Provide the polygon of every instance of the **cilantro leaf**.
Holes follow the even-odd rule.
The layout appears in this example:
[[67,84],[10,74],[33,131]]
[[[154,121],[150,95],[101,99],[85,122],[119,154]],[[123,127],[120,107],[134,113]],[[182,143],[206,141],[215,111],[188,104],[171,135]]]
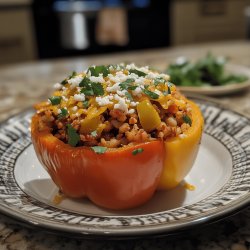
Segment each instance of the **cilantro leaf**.
[[154,80],[154,85],[156,86],[160,84],[165,84],[166,80],[160,77],[159,77],[155,79]]
[[81,92],[88,96],[95,95],[104,95],[104,89],[101,83],[91,82],[89,78],[85,77],[84,78],[79,84],[80,87],[82,87]]
[[192,125],[192,121],[190,117],[188,115],[184,115],[182,118],[184,122],[190,125],[191,126]]
[[104,77],[108,76],[108,75],[110,72],[109,67],[103,66],[105,65],[101,65],[99,66],[94,66],[89,68],[89,69],[87,70],[91,72],[91,76],[95,76],[98,77],[100,73],[101,74],[102,73]]
[[68,79],[63,79],[65,80],[62,80],[60,84],[62,85],[66,85],[68,83]]
[[93,89],[90,87],[86,87],[88,88],[82,88],[80,92],[87,96],[93,96],[94,94]]
[[86,110],[87,109],[89,105],[89,101],[88,100],[84,100],[86,101],[83,101],[83,106]]
[[[122,90],[126,90],[131,87],[134,87],[134,86],[130,84],[135,81],[133,80],[135,79],[130,78],[125,81],[119,84],[119,85],[121,89]],[[136,88],[136,85],[135,87]]]
[[70,79],[76,76],[77,74],[76,70],[75,72],[74,70],[68,78],[69,79]]
[[[167,96],[169,93],[170,92],[165,90],[162,92],[164,96]],[[168,90],[169,90],[169,89],[168,88]]]
[[88,87],[91,83],[90,79],[86,77],[84,77],[82,81],[79,83],[79,87]]
[[67,109],[63,108],[62,107],[61,112],[58,116],[58,119],[62,119],[66,117],[68,114],[68,113]]
[[72,146],[73,147],[75,147],[80,140],[80,137],[76,130],[73,128],[71,124],[67,124],[67,128],[68,140],[68,144]]
[[100,96],[104,95],[104,89],[101,83],[96,83],[94,82],[91,84],[92,88],[92,89],[94,93],[94,95]]
[[63,81],[62,80],[60,84],[63,85],[67,84],[69,79],[70,79],[76,76],[78,74],[74,71],[70,74],[72,75],[70,75],[65,79]]
[[98,154],[102,154],[106,152],[107,151],[107,147],[98,146],[94,146],[90,148],[94,151],[94,152]]
[[49,98],[50,101],[52,105],[56,105],[60,104],[62,97],[60,96],[53,96]]
[[132,151],[132,155],[136,155],[143,152],[145,150],[142,148],[138,148]]
[[97,131],[95,131],[97,130],[93,131],[89,134],[91,134],[91,136],[96,137],[97,135]]
[[131,69],[130,71],[129,69],[130,75],[132,73],[136,74],[141,77],[148,75],[147,74],[139,70],[135,69]]
[[130,101],[134,101],[134,100],[131,94],[127,91],[126,90],[125,95]]
[[150,97],[150,98],[154,99],[158,99],[159,97],[159,95],[147,89],[142,89],[143,93]]

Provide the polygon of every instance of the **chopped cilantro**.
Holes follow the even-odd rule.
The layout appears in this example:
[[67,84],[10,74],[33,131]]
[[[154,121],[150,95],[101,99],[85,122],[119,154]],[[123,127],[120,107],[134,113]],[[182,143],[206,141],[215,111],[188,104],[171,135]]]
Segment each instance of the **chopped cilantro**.
[[75,72],[74,70],[68,78],[69,79],[70,79],[76,76],[77,74],[76,70]]
[[62,80],[60,84],[63,85],[67,84],[68,83],[68,79],[64,79],[63,82]]
[[134,101],[134,100],[131,94],[127,91],[126,90],[125,95],[130,101]]
[[82,93],[87,96],[93,96],[94,94],[93,89],[91,88],[83,88],[81,89],[81,93]]
[[106,152],[107,148],[107,147],[98,146],[94,146],[92,147],[91,147],[94,152],[98,154],[102,154]]
[[159,95],[145,88],[146,89],[142,89],[143,93],[150,97],[150,98],[154,99],[158,99],[159,97]]
[[[169,93],[170,92],[165,90],[162,92],[164,96],[167,96]],[[169,90],[169,89],[168,88],[168,90]]]
[[171,94],[171,89],[168,85],[168,94]]
[[134,90],[139,86],[133,85],[135,86],[130,86],[129,85],[128,90]]
[[79,83],[79,87],[88,87],[91,83],[92,82],[88,79],[90,78],[84,77],[82,81]]
[[79,86],[82,87],[81,92],[82,94],[83,92],[86,96],[99,95],[104,95],[104,91],[103,87],[101,83],[91,82],[89,78],[85,77],[84,78],[80,83]]
[[83,106],[86,110],[87,109],[89,105],[89,101],[88,100],[84,100],[86,101],[83,101]]
[[133,69],[129,70],[130,74],[132,73],[136,74],[141,77],[148,75],[147,74],[143,72],[136,69]]
[[130,78],[125,81],[119,84],[119,85],[122,91],[123,90],[134,90],[138,87],[135,85],[130,84],[132,83],[136,80]]
[[53,96],[49,98],[50,101],[52,105],[56,105],[60,104],[62,97],[60,96]]
[[67,109],[63,108],[62,107],[61,112],[58,116],[58,119],[62,119],[66,117],[68,114],[68,113]]
[[167,82],[168,87],[172,87],[174,84],[170,82]]
[[63,81],[62,80],[60,84],[63,85],[67,84],[69,79],[70,79],[76,76],[78,74],[74,71],[73,71],[70,76],[69,76],[65,79]]
[[166,80],[160,77],[155,79],[154,80],[154,85],[156,86],[160,84],[165,84],[166,81],[164,81]]
[[92,89],[94,93],[94,95],[100,96],[104,95],[104,89],[101,83],[96,83],[94,82],[91,84],[92,88]]
[[119,84],[120,88],[123,90],[128,89],[129,86],[134,86],[130,84],[135,81],[133,80],[135,79],[130,78],[125,81]]
[[110,74],[109,66],[107,67],[103,65],[99,66],[91,67],[87,70],[91,72],[91,76],[95,76],[98,77],[100,73],[101,74],[102,72],[103,76],[104,77],[108,76],[109,72]]
[[67,128],[68,140],[68,144],[72,146],[73,147],[75,147],[80,140],[80,137],[76,130],[73,128],[71,124],[67,124]]
[[95,131],[97,130],[93,131],[89,134],[91,134],[91,136],[96,137],[97,135],[97,131]]
[[184,122],[190,125],[191,126],[192,125],[192,121],[190,117],[188,115],[184,115],[182,118]]
[[132,151],[133,156],[134,155],[136,155],[143,152],[145,150],[142,148],[138,148]]

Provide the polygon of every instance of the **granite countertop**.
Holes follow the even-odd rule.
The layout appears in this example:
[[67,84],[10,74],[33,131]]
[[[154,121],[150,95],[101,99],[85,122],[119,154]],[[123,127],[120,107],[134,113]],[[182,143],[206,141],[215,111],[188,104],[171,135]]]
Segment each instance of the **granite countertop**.
[[[232,63],[244,65],[250,68],[250,42],[242,41],[226,42],[162,49],[107,55],[66,59],[61,59],[7,66],[0,68],[1,83],[0,100],[0,121],[4,120],[10,116],[18,113],[25,108],[29,108],[35,103],[45,99],[51,94],[53,84],[64,78],[73,70],[80,71],[93,64],[103,64],[114,63],[123,61],[151,65],[156,68],[164,69],[167,63],[172,62],[177,56],[185,56],[189,58],[196,59],[204,55],[209,51],[217,55],[224,55],[230,57]],[[77,239],[69,238],[65,236],[51,234],[39,228],[29,228],[11,218],[1,215],[0,220],[0,249],[92,249],[199,249],[218,249],[245,250],[250,249],[250,208],[247,208],[234,215],[212,224],[203,226],[190,230],[184,234],[159,238],[116,241]],[[242,112],[250,118],[250,88],[249,90],[229,96],[223,96],[216,99],[237,111]]]

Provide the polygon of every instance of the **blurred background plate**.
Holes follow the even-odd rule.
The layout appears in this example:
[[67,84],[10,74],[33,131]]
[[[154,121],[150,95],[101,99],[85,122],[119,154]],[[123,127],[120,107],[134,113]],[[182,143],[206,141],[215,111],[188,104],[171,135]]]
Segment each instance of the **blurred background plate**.
[[189,94],[190,93],[200,94],[204,95],[215,96],[225,95],[232,94],[245,91],[246,90],[250,87],[250,68],[244,66],[233,64],[226,64],[225,69],[226,72],[238,75],[244,75],[248,77],[248,80],[244,82],[240,83],[235,83],[229,84],[222,86],[203,86],[199,87],[193,86],[179,86],[178,88],[182,91]]

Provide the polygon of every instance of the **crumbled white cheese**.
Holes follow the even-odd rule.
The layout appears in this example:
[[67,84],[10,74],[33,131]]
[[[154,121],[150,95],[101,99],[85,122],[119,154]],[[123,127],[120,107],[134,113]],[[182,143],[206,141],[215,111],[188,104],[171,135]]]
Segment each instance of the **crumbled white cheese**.
[[62,95],[62,99],[65,101],[68,101],[68,98],[66,96]]
[[137,70],[144,72],[146,75],[149,71],[148,66],[144,66],[146,67],[141,67]]
[[162,92],[157,89],[155,89],[154,92],[160,96],[162,95]]
[[115,93],[113,92],[117,93],[116,92],[121,89],[120,88],[119,84],[121,83],[116,83],[112,86],[110,86],[106,88],[107,93],[108,92],[110,92]]
[[135,109],[129,109],[128,112],[128,114],[132,114],[135,113]]
[[138,102],[132,102],[131,101],[130,106],[134,107],[138,105],[140,103]]
[[76,112],[78,109],[77,105],[76,107],[75,105],[72,109],[73,112]]
[[85,100],[85,96],[82,92],[81,94],[75,94],[74,96],[74,100],[79,101],[84,101]]
[[142,88],[141,87],[137,87],[136,89],[132,91],[132,94],[135,96],[141,96],[142,90]]
[[89,77],[90,81],[97,83],[104,83],[105,81],[103,77],[104,76],[99,75],[98,77],[94,76],[91,76]]
[[55,90],[59,90],[62,89],[63,86],[59,83],[55,83],[53,87]]
[[114,99],[118,101],[118,103],[114,105],[114,109],[119,109],[123,111],[124,111],[125,114],[127,114],[128,110],[128,104],[127,106],[125,98],[121,97],[116,94],[115,93]]
[[136,74],[134,73],[130,73],[132,74],[129,74],[129,78],[133,78],[135,80],[139,78],[140,77]]
[[110,80],[111,81],[116,83],[120,83],[126,81],[128,78],[128,76],[121,71],[117,71],[119,72],[116,72],[116,75],[108,74],[108,76]]
[[158,77],[160,77],[166,80],[167,81],[171,80],[170,79],[170,76],[166,74],[161,73],[161,74],[158,75]]
[[146,77],[148,79],[154,79],[158,77],[160,75],[157,73],[149,72]]
[[135,80],[135,84],[144,85],[145,78],[143,77],[139,77],[139,78]]
[[61,112],[61,109],[58,109],[57,112],[59,114],[61,114],[62,110]]
[[179,137],[182,139],[187,137],[187,135],[185,134],[179,134]]
[[126,90],[117,90],[117,94],[120,96],[125,96],[126,92]]
[[126,66],[127,71],[128,70],[135,69],[136,68],[134,63],[132,63],[127,65]]
[[78,86],[79,86],[79,84],[83,79],[83,77],[79,75],[77,76],[76,76],[68,80],[68,83],[71,84],[70,88],[72,89]]
[[109,101],[113,99],[113,96],[106,96],[102,97],[96,97],[95,99],[99,106],[103,106],[111,104],[113,103],[111,101]]

